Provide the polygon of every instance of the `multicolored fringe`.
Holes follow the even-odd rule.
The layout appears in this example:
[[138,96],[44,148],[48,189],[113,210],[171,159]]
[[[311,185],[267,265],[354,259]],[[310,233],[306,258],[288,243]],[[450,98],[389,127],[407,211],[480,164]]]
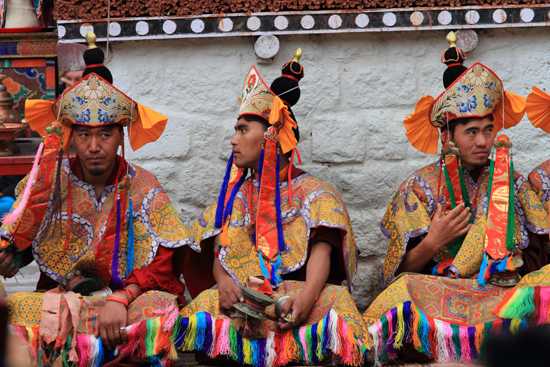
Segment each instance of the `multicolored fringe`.
[[127,328],[129,342],[119,348],[121,353],[129,350],[135,352],[144,359],[158,358],[163,366],[170,360],[177,360],[177,349],[184,351],[201,351],[212,357],[225,356],[240,363],[260,367],[277,367],[293,362],[305,364],[316,364],[331,352],[339,356],[344,364],[358,366],[362,364],[364,355],[369,351],[355,337],[352,331],[333,309],[320,322],[283,333],[269,332],[267,339],[251,340],[243,338],[231,325],[230,319],[224,318],[216,319],[206,312],[200,312],[188,318],[177,315],[177,319],[170,315],[144,321]]
[[[176,307],[160,317],[145,320],[127,327],[128,342],[118,347],[112,357],[130,351],[146,361],[150,361],[153,366],[171,366],[178,358],[177,349],[185,352],[200,351],[211,357],[225,356],[238,362],[256,367],[278,367],[293,362],[308,365],[316,365],[331,352],[340,357],[343,364],[354,366],[361,366],[368,351],[361,341],[356,339],[351,329],[333,309],[318,323],[281,333],[269,332],[267,339],[251,340],[243,338],[231,325],[230,319],[224,318],[216,319],[206,312],[200,312],[188,318],[180,316]],[[79,358],[78,367],[100,367],[106,362],[105,353],[100,339],[92,335],[77,334],[76,350]],[[38,328],[30,328],[14,325],[11,330],[29,349],[34,359],[41,353]],[[70,349],[66,347],[63,352]]]
[[396,351],[403,348],[404,343],[414,344],[415,349],[440,363],[459,362],[471,364],[483,358],[486,337],[491,334],[515,333],[526,328],[528,324],[525,319],[517,318],[510,320],[500,320],[490,321],[474,326],[468,326],[449,323],[434,318],[425,314],[408,301],[390,310],[376,323],[369,328],[373,341],[373,352],[376,365],[396,357]]
[[534,287],[529,287],[510,289],[492,312],[497,316],[504,319],[511,319],[520,318],[529,320],[529,325],[534,326],[550,323],[550,286],[538,286]]
[[[63,359],[63,366],[69,365],[67,362],[70,349],[70,335],[65,346],[52,352],[49,347],[41,345],[39,335],[39,328],[34,328],[16,325],[10,325],[11,331],[23,344],[27,346],[33,359],[37,361],[38,366],[42,366],[47,364],[51,364],[60,357]],[[101,338],[97,338],[92,334],[88,335],[82,334],[77,334],[76,350],[79,361],[73,365],[76,367],[101,367],[106,361],[105,354],[105,350],[102,345]],[[44,349],[48,349],[50,353],[45,353]],[[118,353],[113,353],[113,356]]]

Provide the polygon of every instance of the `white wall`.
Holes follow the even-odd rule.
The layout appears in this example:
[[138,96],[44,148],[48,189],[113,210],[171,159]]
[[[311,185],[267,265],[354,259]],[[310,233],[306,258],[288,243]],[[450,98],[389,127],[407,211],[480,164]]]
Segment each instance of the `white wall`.
[[[301,168],[335,185],[343,196],[351,217],[358,246],[361,252],[354,296],[360,309],[364,310],[381,290],[380,277],[387,241],[380,231],[379,223],[393,194],[403,180],[416,169],[436,160],[438,156],[419,153],[408,142],[402,122],[406,115],[413,112],[416,101],[425,94],[438,95],[443,91],[442,76],[446,66],[439,61],[443,50],[447,48],[446,31],[400,32],[280,37],[281,48],[272,65],[256,65],[268,84],[280,74],[280,68],[290,59],[295,48],[302,46],[305,76],[300,85],[303,97],[293,109],[298,121],[302,140],[298,146],[304,163]],[[189,40],[122,42],[111,44],[113,59],[109,65],[114,77],[114,84],[139,102],[169,116],[168,126],[160,140],[135,152],[127,151],[127,159],[155,173],[187,225],[217,197],[230,147],[229,142],[238,111],[238,102],[243,80],[249,68],[256,63],[253,37]],[[467,67],[478,60],[499,74],[507,90],[526,96],[532,86],[550,87],[550,28],[517,28],[506,30],[480,30],[478,47],[468,54]],[[525,118],[509,135],[514,145],[516,169],[525,175],[548,156],[545,149],[550,142],[550,136],[534,128]]]

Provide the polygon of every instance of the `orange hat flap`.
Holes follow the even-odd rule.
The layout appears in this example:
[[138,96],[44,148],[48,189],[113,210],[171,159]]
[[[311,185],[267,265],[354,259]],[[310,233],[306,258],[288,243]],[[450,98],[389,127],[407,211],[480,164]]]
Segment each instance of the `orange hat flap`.
[[406,134],[408,139],[415,148],[425,153],[436,154],[439,140],[439,130],[431,123],[430,114],[432,106],[434,102],[434,98],[430,95],[426,95],[417,102],[414,112],[408,116],[406,118],[403,123],[407,131]]
[[526,106],[526,112],[529,119],[533,126],[539,128],[548,133],[550,133],[550,95],[535,86],[532,89],[532,93],[527,97]]
[[502,106],[499,106],[493,110],[494,121],[495,131],[499,131],[503,126],[503,111],[504,113],[504,127],[507,129],[516,125],[519,123],[525,114],[526,106],[526,98],[516,94],[510,92],[506,90],[504,92],[504,100],[503,104],[504,108],[504,112]]
[[162,134],[167,124],[168,117],[161,114],[143,105],[136,103],[139,111],[139,118],[129,128],[129,135],[131,147],[135,151],[148,143],[156,141]]

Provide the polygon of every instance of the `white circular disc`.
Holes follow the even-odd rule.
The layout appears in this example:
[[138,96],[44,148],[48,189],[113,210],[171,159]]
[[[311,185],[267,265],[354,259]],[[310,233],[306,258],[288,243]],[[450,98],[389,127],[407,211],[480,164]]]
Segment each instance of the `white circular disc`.
[[314,27],[315,23],[315,22],[314,18],[310,15],[306,15],[302,17],[300,22],[303,29],[310,29]]
[[264,59],[270,59],[274,57],[278,53],[280,45],[279,41],[277,37],[273,35],[261,35],[256,41],[254,47],[255,52],[258,57]]
[[222,18],[219,23],[219,29],[224,32],[228,32],[232,30],[233,28],[233,23],[231,19],[229,18]]
[[57,28],[58,30],[58,38],[63,38],[65,36],[66,32],[66,28],[64,26],[60,25],[59,24]]
[[383,22],[385,25],[390,27],[395,25],[396,23],[396,17],[394,13],[385,13],[383,17]]
[[412,24],[415,26],[420,26],[422,23],[424,19],[424,14],[423,16],[422,12],[416,11],[412,13],[410,17],[411,24]]
[[534,18],[534,12],[532,9],[526,8],[527,9],[522,9],[520,13],[520,18],[521,18],[523,22],[527,23],[531,22]]
[[450,12],[446,11],[442,11],[438,16],[438,22],[443,25],[449,25],[452,20],[452,16]]
[[200,33],[204,30],[205,26],[204,21],[200,19],[196,19],[191,22],[191,30],[195,33]]
[[502,9],[498,9],[496,10],[495,10],[492,17],[494,22],[498,23],[500,24],[505,22],[507,17],[507,16],[506,12]]
[[135,27],[137,35],[146,35],[149,31],[149,26],[147,22],[143,21],[138,21],[140,22],[137,22]]
[[87,23],[84,23],[80,28],[80,34],[84,37],[86,36],[87,32],[92,31],[90,32],[94,32],[94,28],[91,24]]
[[330,16],[328,22],[330,28],[335,29],[339,29],[342,24],[342,19],[339,15],[335,14],[334,14]]
[[167,34],[171,35],[172,34],[176,31],[177,27],[176,23],[174,21],[170,20],[166,20],[163,24],[163,31]]
[[358,15],[357,16],[355,20],[356,25],[361,28],[366,28],[369,23],[369,18],[367,14],[362,13]]
[[111,22],[109,26],[109,35],[115,37],[120,35],[121,31],[121,27],[119,23],[117,22]]
[[288,20],[286,17],[282,16],[277,16],[274,21],[274,24],[277,29],[282,30],[286,29],[288,26]]
[[480,16],[478,12],[474,10],[471,10],[467,12],[465,16],[465,20],[468,24],[472,25],[477,24],[480,18]]
[[251,16],[247,21],[247,28],[252,31],[256,31],[260,28],[261,24],[261,19],[255,16]]

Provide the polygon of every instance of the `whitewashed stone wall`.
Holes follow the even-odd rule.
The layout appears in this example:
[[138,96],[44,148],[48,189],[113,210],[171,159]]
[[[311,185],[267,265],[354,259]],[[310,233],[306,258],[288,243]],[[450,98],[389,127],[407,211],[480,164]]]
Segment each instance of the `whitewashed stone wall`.
[[[446,31],[376,33],[280,37],[281,48],[272,65],[256,65],[267,84],[280,75],[280,68],[289,60],[295,48],[302,46],[305,76],[300,84],[302,95],[300,102],[293,108],[300,128],[301,141],[298,146],[304,162],[301,168],[334,185],[342,195],[350,214],[357,243],[361,252],[353,295],[360,309],[364,310],[381,291],[380,276],[387,243],[379,228],[380,221],[393,194],[403,180],[415,170],[436,160],[438,156],[419,153],[408,143],[402,121],[414,109],[416,101],[425,94],[438,95],[443,91],[442,76],[445,66],[440,61],[441,54],[448,45],[445,39]],[[141,103],[169,116],[168,126],[159,141],[135,152],[125,151],[129,160],[153,172],[158,178],[186,224],[190,224],[217,196],[230,149],[230,140],[238,111],[238,102],[244,77],[256,60],[253,37],[125,42],[111,43],[113,59],[109,66],[114,76],[114,84]],[[526,96],[534,84],[542,88],[550,87],[550,28],[525,28],[502,30],[480,30],[478,47],[468,54],[467,66],[478,60],[499,74],[507,90]],[[550,136],[536,129],[525,119],[508,133],[515,145],[515,168],[525,175],[550,155],[546,150],[550,142]]]

